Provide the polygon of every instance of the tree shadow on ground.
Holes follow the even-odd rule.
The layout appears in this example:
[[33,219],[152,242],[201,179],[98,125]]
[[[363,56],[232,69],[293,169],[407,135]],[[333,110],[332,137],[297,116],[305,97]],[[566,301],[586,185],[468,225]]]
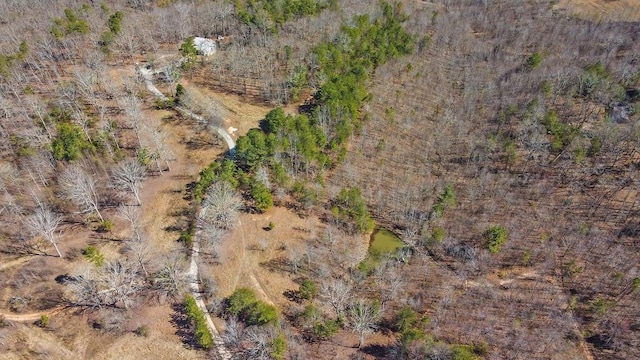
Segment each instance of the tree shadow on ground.
[[191,322],[188,317],[184,310],[184,306],[180,303],[176,303],[171,306],[174,311],[175,312],[171,315],[171,319],[170,323],[174,326],[176,330],[175,334],[180,337],[181,341],[186,345],[192,348],[196,348],[196,344],[194,336]]
[[281,258],[277,258],[264,262],[260,262],[259,265],[271,271],[276,272],[280,272],[284,274],[290,273],[294,273],[289,262],[286,258],[280,257]]
[[366,346],[365,346],[360,350],[364,353],[372,356],[377,359],[386,359],[387,357],[387,346],[385,346],[378,344],[371,344]]

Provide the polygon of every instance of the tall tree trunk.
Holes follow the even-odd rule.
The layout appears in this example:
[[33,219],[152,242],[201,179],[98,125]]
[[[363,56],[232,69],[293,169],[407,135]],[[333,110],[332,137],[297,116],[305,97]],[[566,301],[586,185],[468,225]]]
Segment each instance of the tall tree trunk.
[[58,245],[54,242],[52,242],[53,245],[59,257],[61,258],[63,257],[57,246]]

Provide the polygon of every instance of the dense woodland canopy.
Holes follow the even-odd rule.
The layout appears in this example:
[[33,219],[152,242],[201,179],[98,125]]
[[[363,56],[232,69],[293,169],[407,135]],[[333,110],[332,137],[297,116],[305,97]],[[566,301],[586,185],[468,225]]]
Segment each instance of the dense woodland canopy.
[[[175,331],[195,357],[274,358],[504,359],[628,359],[640,357],[640,217],[637,193],[640,97],[640,21],[579,17],[546,1],[475,1],[235,0],[114,0],[85,2],[73,0],[0,1],[0,313],[0,339],[12,339],[20,328],[10,326],[12,314],[37,314],[36,327],[49,327],[49,309],[69,308],[67,323],[93,321],[91,331],[124,339],[130,326],[138,337],[148,337],[148,329],[129,319],[159,304],[170,310]],[[323,225],[302,231],[299,247],[278,247],[286,256],[259,265],[297,285],[284,293],[285,303],[263,297],[262,285],[238,288],[222,297],[214,273],[233,260],[223,245],[244,213],[265,221],[264,233],[289,225],[268,221],[275,208],[285,208]],[[232,113],[205,91],[231,93],[271,109],[259,123],[236,138],[236,148],[228,152],[209,133]],[[143,188],[172,176],[183,181],[174,210],[177,224],[161,224],[173,238],[169,244],[154,239],[144,219],[165,216],[146,206]],[[394,231],[405,244],[394,253],[353,253],[356,243],[379,225]],[[218,149],[219,155],[189,176],[189,160],[175,154],[181,145],[190,151]],[[167,98],[158,100],[135,70],[140,65],[165,71],[154,79]],[[208,58],[198,56],[193,45],[194,35],[218,39],[218,53]],[[212,334],[198,301],[200,297],[224,326]],[[199,256],[201,267],[196,273],[202,294],[196,300],[189,260]],[[41,356],[79,356],[71,345],[61,354],[42,345]],[[78,335],[54,324],[50,327],[61,339]],[[11,341],[0,342],[0,352],[21,354]],[[190,119],[185,109],[211,120],[207,125]],[[248,251],[266,251],[265,239],[253,239],[256,245]],[[194,135],[181,139],[185,124]]]

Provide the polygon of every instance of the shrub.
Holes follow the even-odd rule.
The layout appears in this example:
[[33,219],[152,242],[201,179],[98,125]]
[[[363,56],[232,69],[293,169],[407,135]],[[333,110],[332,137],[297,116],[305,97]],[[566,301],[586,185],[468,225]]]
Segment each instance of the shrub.
[[436,242],[439,243],[441,243],[444,238],[446,234],[443,228],[439,227],[435,227],[432,232],[431,239]]
[[88,247],[82,250],[82,253],[88,261],[99,267],[103,265],[105,260],[104,255],[100,253],[100,251],[94,246],[88,246]]
[[277,309],[273,306],[262,301],[257,301],[245,309],[243,318],[248,325],[257,325],[276,324],[278,320],[278,314]]
[[270,231],[274,229],[275,228],[275,224],[273,222],[269,222],[268,226],[267,227],[268,230]]
[[239,318],[249,325],[265,325],[270,323],[275,324],[278,320],[278,313],[275,307],[257,299],[255,294],[251,289],[245,288],[240,288],[226,299],[226,312]]
[[177,84],[176,89],[174,100],[174,103],[177,104],[180,102],[180,97],[184,95],[186,92],[186,91],[185,87],[181,84]]
[[316,306],[311,303],[307,305],[306,305],[302,312],[299,315],[300,318],[304,320],[307,325],[311,324],[315,324],[321,317],[321,315],[320,311]]
[[273,204],[273,198],[270,189],[266,186],[260,182],[254,181],[251,187],[251,195],[255,202],[256,209],[260,212],[264,212],[270,208]]
[[331,338],[340,328],[340,323],[336,320],[327,320],[323,322],[318,322],[314,325],[313,329],[313,333],[315,337],[321,340],[327,340]]
[[419,329],[413,328],[409,328],[404,330],[403,330],[400,336],[400,340],[401,344],[406,347],[408,346],[415,341],[424,339],[425,335],[423,331]]
[[404,332],[404,331],[415,327],[419,320],[418,315],[413,309],[407,306],[401,309],[396,315],[394,319],[394,326],[397,331]]
[[343,188],[339,194],[332,211],[337,218],[344,222],[353,222],[359,232],[364,233],[371,231],[374,226],[374,222],[367,208],[365,200],[363,199],[359,188]]
[[108,26],[110,30],[114,35],[118,35],[121,31],[122,27],[122,18],[123,20],[124,14],[120,11],[116,11],[115,13],[110,16],[108,22]]
[[255,294],[251,289],[245,288],[240,288],[227,298],[227,312],[234,316],[239,317],[244,309],[245,309],[257,301]]
[[90,32],[90,28],[87,21],[84,19],[79,19],[71,7],[64,10],[65,17],[64,19],[58,18],[54,19],[54,25],[51,31],[52,35],[58,40],[62,39],[66,35],[77,33],[80,34],[86,34]]
[[271,355],[273,359],[278,360],[283,360],[286,350],[286,340],[284,335],[283,334],[279,334],[272,340],[271,347]]
[[56,160],[62,160],[71,161],[79,159],[83,150],[91,148],[91,144],[85,138],[82,130],[79,125],[67,123],[59,123],[57,128],[58,132],[56,138],[53,139],[51,144],[53,155]]
[[578,127],[572,126],[571,124],[567,124],[560,121],[556,112],[554,111],[549,111],[545,116],[543,120],[543,124],[547,130],[552,136],[551,146],[554,153],[559,153],[567,146],[571,143],[574,138],[578,135],[579,131]]
[[50,321],[49,316],[45,314],[43,314],[38,322],[38,326],[43,327],[43,328],[48,326]]
[[474,343],[473,346],[473,352],[479,356],[484,356],[488,355],[489,351],[489,345],[488,343],[484,341],[479,341],[481,342]]
[[149,329],[148,326],[144,325],[142,325],[135,329],[134,333],[139,336],[148,337],[149,333]]
[[31,156],[36,154],[36,150],[29,143],[26,139],[12,134],[10,138],[10,141],[14,148],[16,148],[16,154],[21,157],[26,157]]
[[455,193],[451,184],[446,184],[442,192],[438,197],[433,207],[431,214],[431,218],[434,219],[442,217],[444,215],[444,211],[448,208],[456,206],[456,198]]
[[529,249],[527,249],[523,254],[521,260],[523,266],[527,266],[531,265],[532,251]]
[[171,109],[175,103],[175,102],[174,98],[168,97],[164,100],[160,99],[156,99],[155,102],[155,108],[159,110],[167,109]]
[[12,311],[17,312],[21,312],[29,303],[30,299],[28,298],[17,296],[13,296],[8,300],[9,307]]
[[213,337],[207,326],[204,314],[197,306],[195,298],[191,295],[186,295],[183,303],[186,314],[195,327],[195,334],[194,332],[195,339],[198,345],[207,350],[212,348],[213,344]]
[[186,62],[183,64],[183,68],[188,69],[195,61],[197,57],[197,50],[195,46],[193,37],[188,37],[182,44],[180,48],[180,53],[186,58]]
[[185,246],[186,247],[190,249],[193,243],[193,237],[192,233],[191,228],[190,228],[182,232],[181,233],[179,238],[178,241],[184,242]]
[[280,106],[278,108],[271,110],[260,123],[260,128],[267,134],[273,133],[274,134],[284,126],[286,118],[284,111]]
[[538,52],[536,52],[527,58],[526,63],[526,67],[530,70],[532,70],[538,67],[542,61],[542,54]]
[[97,233],[98,232],[108,232],[112,230],[113,226],[113,222],[107,219],[105,219],[100,221],[99,222],[96,228]]
[[590,146],[588,150],[587,151],[587,155],[588,157],[592,157],[598,154],[602,146],[602,142],[600,138],[596,137],[593,137],[590,141]]
[[314,282],[308,279],[304,279],[306,280],[303,280],[300,286],[299,292],[300,298],[307,300],[309,300],[313,299],[316,295],[318,291],[317,286]]
[[501,249],[502,245],[506,242],[508,236],[506,230],[501,226],[493,226],[486,230],[484,234],[484,238],[487,242],[488,250],[493,254],[497,253]]
[[113,41],[114,37],[113,33],[108,31],[103,32],[103,33],[99,42],[99,44],[103,53],[108,54],[110,53],[109,47]]
[[454,360],[476,360],[477,358],[470,347],[466,345],[453,345],[452,348],[451,359]]
[[370,251],[370,257],[358,263],[358,269],[363,275],[368,276],[372,274],[375,270],[376,266],[376,261],[372,260],[378,257],[379,257],[379,253]]

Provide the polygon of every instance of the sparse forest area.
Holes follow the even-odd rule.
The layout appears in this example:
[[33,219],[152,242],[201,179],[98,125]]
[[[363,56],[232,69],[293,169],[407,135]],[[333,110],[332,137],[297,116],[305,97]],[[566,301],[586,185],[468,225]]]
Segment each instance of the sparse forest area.
[[[0,0],[0,325],[0,358],[188,359],[640,359],[640,198],[638,194],[640,158],[640,4],[626,1],[404,0],[393,2],[349,0]],[[201,37],[209,39],[214,54],[202,56]]]

